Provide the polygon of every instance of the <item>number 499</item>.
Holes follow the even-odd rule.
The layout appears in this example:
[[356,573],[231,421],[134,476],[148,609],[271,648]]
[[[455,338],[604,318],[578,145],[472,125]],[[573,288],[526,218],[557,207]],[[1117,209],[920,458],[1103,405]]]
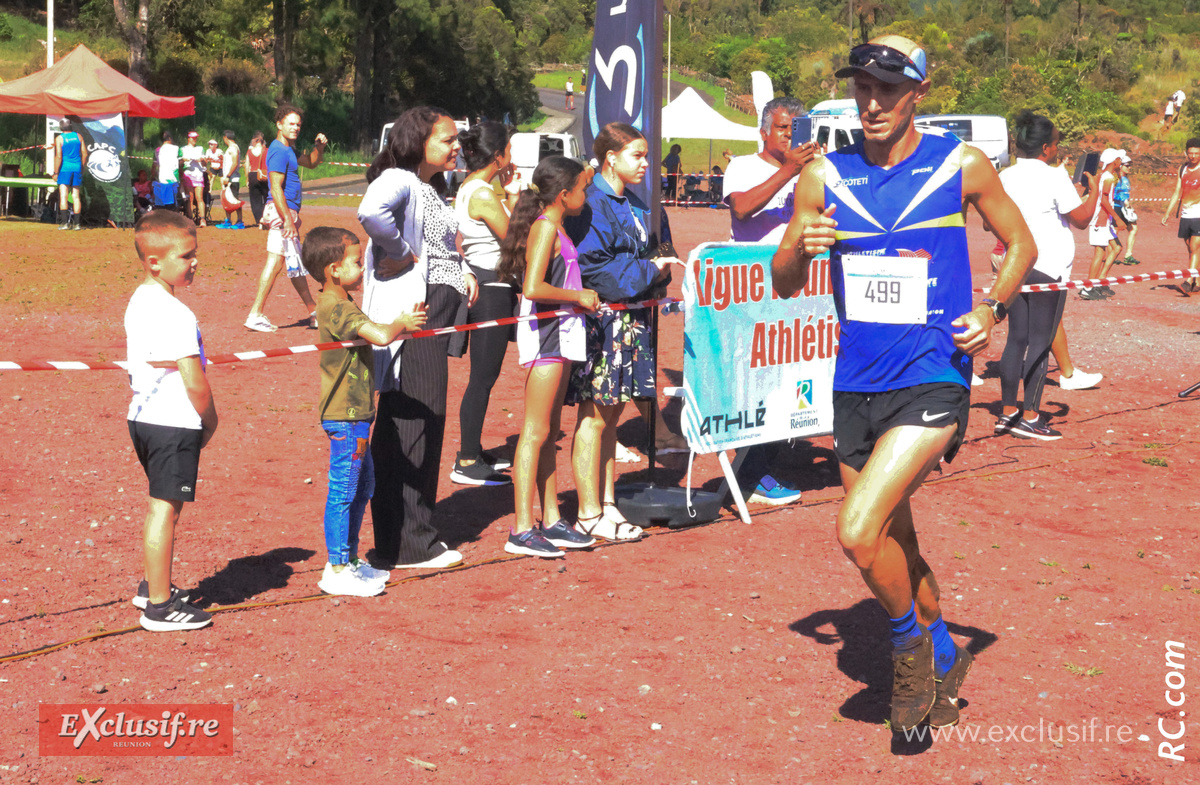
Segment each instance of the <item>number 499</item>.
[[877,304],[899,304],[901,300],[901,282],[894,280],[868,280],[865,299]]

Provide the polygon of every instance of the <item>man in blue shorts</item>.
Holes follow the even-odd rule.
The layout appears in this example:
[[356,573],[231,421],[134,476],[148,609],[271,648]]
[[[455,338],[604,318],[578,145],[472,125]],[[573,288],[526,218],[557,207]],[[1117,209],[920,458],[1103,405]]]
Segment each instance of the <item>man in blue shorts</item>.
[[[958,723],[957,693],[971,666],[972,655],[954,643],[943,623],[936,578],[920,553],[909,499],[935,466],[954,457],[966,430],[973,356],[982,351],[1037,255],[1032,235],[984,154],[954,138],[918,133],[913,125],[917,105],[930,88],[924,51],[910,39],[888,35],[854,48],[838,78],[852,77],[865,138],[805,167],[797,184],[794,214],[772,263],[775,289],[789,297],[805,286],[813,257],[830,251],[833,293],[842,331],[834,381],[834,446],[846,495],[836,522],[839,542],[891,619],[894,679],[890,722],[895,730],[911,730],[927,718],[933,728]],[[964,220],[965,204],[972,204],[1008,248],[989,299],[972,307],[971,276]]]
[[[81,207],[82,172],[87,166],[88,152],[82,137],[74,131],[70,120],[65,118],[59,121],[60,133],[55,140],[55,169],[59,191],[59,206],[60,230],[73,229],[78,231],[81,227]],[[68,191],[70,193],[73,212],[68,210]]]

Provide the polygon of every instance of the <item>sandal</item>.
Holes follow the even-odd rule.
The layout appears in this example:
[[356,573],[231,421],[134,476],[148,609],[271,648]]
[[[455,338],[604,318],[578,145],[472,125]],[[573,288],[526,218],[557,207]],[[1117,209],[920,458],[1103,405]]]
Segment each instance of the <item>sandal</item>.
[[642,528],[629,522],[621,512],[615,502],[602,502],[602,514],[605,519],[611,522],[616,526],[619,532],[623,526],[629,530],[637,531],[633,538],[640,537],[643,532]]
[[614,542],[636,540],[641,537],[642,529],[627,522],[619,523],[609,518],[603,514],[588,518],[578,518],[574,528],[586,535]]

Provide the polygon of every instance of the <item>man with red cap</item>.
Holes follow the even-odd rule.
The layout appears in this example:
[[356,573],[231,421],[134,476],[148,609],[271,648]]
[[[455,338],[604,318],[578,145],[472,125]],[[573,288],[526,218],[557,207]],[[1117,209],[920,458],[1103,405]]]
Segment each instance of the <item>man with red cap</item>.
[[[893,729],[909,731],[927,719],[934,728],[958,723],[958,693],[973,657],[951,639],[942,618],[937,580],[919,548],[909,499],[940,460],[952,460],[966,432],[973,356],[988,346],[992,327],[1001,320],[1037,255],[1032,236],[985,154],[953,137],[915,130],[916,107],[930,89],[925,52],[912,40],[888,34],[854,48],[837,78],[852,78],[865,138],[804,167],[796,188],[795,211],[773,261],[774,286],[782,296],[792,296],[806,285],[813,258],[829,250],[833,293],[842,330],[834,380],[834,446],[846,495],[836,521],[839,542],[891,619],[893,674],[891,717]],[[990,297],[973,306],[964,207],[972,204],[1008,248]]]

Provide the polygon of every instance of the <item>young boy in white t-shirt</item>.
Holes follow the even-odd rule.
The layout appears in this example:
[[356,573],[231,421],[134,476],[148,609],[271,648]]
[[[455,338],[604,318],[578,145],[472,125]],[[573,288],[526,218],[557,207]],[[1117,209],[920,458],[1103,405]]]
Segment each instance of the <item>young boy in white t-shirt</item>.
[[127,417],[129,430],[139,460],[148,478],[148,510],[144,527],[144,577],[132,602],[143,611],[139,624],[149,631],[193,630],[210,624],[212,615],[187,603],[190,595],[171,584],[174,531],[184,503],[194,501],[200,453],[219,425],[212,392],[205,375],[203,342],[193,312],[174,296],[177,288],[190,285],[197,266],[197,231],[193,222],[173,211],[152,211],[135,224],[135,247],[147,276],[132,295],[125,314],[129,379],[133,394]]

